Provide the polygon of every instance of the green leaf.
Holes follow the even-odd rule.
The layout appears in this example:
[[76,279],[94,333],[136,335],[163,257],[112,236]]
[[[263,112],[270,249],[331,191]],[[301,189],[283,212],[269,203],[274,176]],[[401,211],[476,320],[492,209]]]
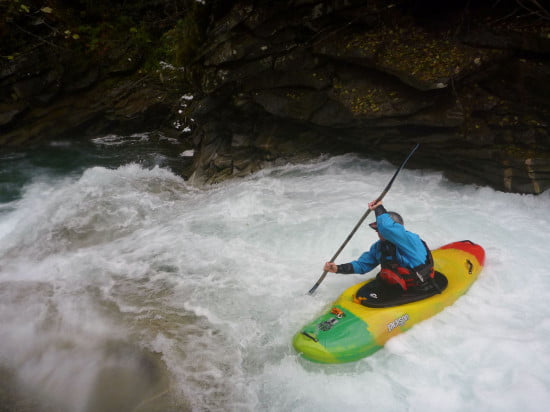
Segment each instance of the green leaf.
[[54,11],[53,10],[51,7],[44,7],[40,9],[43,13],[50,14]]

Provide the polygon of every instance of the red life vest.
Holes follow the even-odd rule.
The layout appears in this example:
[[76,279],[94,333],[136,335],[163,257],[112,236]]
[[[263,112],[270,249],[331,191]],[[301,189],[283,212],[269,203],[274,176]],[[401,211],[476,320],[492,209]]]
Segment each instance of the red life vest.
[[429,280],[434,278],[433,259],[431,253],[426,244],[422,240],[427,252],[426,262],[413,268],[407,268],[400,265],[397,258],[396,247],[390,242],[385,240],[381,242],[381,269],[379,276],[383,281],[389,284],[394,284],[398,285],[405,291],[415,288],[423,290],[431,288],[433,283]]

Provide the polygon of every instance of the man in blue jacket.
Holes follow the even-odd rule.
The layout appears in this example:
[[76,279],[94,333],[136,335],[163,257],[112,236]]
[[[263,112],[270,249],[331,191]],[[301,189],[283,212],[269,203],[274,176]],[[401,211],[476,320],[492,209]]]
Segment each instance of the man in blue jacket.
[[356,273],[363,274],[370,271],[380,264],[381,269],[377,277],[387,285],[396,285],[404,292],[414,293],[416,291],[424,292],[432,289],[434,284],[432,280],[434,276],[433,263],[431,253],[425,243],[417,234],[407,231],[404,226],[403,220],[399,214],[386,211],[381,201],[374,201],[369,204],[369,209],[375,211],[376,221],[368,225],[378,233],[380,239],[372,245],[369,251],[363,253],[357,260],[347,263],[338,265],[333,262],[326,262],[324,269],[329,272],[347,274]]

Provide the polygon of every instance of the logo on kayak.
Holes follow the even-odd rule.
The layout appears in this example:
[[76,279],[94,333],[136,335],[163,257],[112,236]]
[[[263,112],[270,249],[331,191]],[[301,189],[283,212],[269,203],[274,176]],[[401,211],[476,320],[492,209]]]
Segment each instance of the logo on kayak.
[[322,322],[318,325],[318,329],[322,331],[327,331],[331,329],[338,321],[338,319],[334,318],[329,319],[329,320]]
[[340,309],[335,307],[333,307],[330,312],[332,314],[336,316],[336,318],[331,318],[325,321],[318,324],[318,329],[322,331],[327,331],[331,329],[338,321],[344,317],[345,317],[345,313]]
[[408,314],[404,314],[404,315],[391,322],[388,324],[387,325],[388,332],[390,332],[397,327],[402,326],[409,320],[409,316]]

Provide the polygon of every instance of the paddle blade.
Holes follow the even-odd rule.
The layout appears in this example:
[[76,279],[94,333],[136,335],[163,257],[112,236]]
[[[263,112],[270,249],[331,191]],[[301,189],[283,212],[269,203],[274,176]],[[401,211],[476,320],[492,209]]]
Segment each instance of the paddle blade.
[[319,279],[316,283],[308,292],[309,295],[313,295],[316,290],[321,283],[324,279],[328,272],[326,271],[325,270]]

